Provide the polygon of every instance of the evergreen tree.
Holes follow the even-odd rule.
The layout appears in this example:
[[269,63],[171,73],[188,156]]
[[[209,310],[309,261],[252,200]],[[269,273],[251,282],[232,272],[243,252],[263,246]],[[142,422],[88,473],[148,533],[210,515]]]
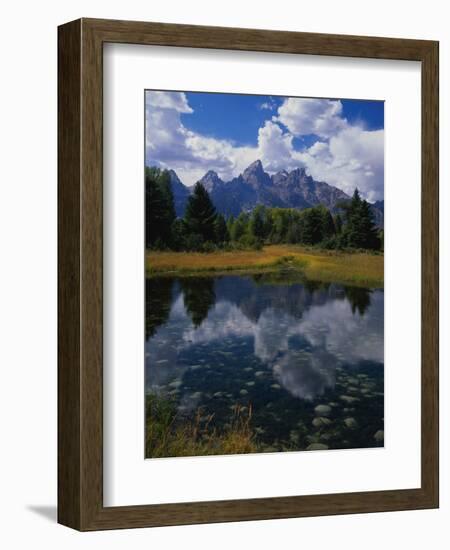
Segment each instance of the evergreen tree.
[[363,200],[361,204],[360,225],[361,239],[362,247],[369,249],[380,249],[380,240],[378,236],[378,230],[375,224],[373,214],[367,201]]
[[380,248],[381,251],[384,251],[384,230],[382,229],[379,230],[378,236]]
[[163,194],[165,202],[166,214],[168,223],[172,223],[176,219],[176,215],[174,201],[169,171],[164,169],[160,174],[158,180],[159,185]]
[[337,234],[341,234],[343,224],[342,219],[339,213],[338,213],[335,218],[334,222],[336,233]]
[[178,217],[173,223],[171,228],[172,240],[172,249],[179,251],[185,250],[189,247],[186,241],[187,237],[187,233],[185,224],[183,220]]
[[264,218],[265,216],[265,208],[261,205],[257,205],[253,211],[250,220],[250,231],[252,235],[258,239],[264,240],[265,236],[265,222]]
[[286,237],[287,242],[291,244],[293,244],[301,242],[301,232],[300,225],[298,221],[294,219],[289,225]]
[[355,248],[377,249],[380,245],[377,228],[374,222],[373,214],[367,201],[361,199],[358,189],[355,189],[352,199],[346,210],[346,223],[344,229],[345,242],[348,247]]
[[170,177],[167,171],[162,172],[157,168],[146,168],[145,173],[145,208],[146,230],[146,247],[169,247],[171,244],[171,227],[175,219],[175,214],[172,190],[171,191]]
[[357,188],[356,187],[351,200],[345,212],[346,219],[345,232],[345,237],[347,246],[353,248],[361,248],[361,207],[362,202]]
[[322,238],[328,238],[334,236],[336,232],[335,224],[332,216],[329,210],[325,208],[323,208],[322,216],[323,218],[323,225],[322,234],[323,232]]
[[314,207],[304,211],[303,241],[306,245],[307,244],[313,245],[318,243],[323,240],[324,234],[324,230],[323,221],[324,219],[322,207]]
[[230,239],[230,237],[225,219],[222,214],[218,214],[216,218],[215,225],[215,242],[222,244],[228,242]]
[[189,197],[185,213],[184,221],[188,232],[195,235],[199,235],[204,242],[215,242],[215,225],[217,214],[214,206],[205,187],[199,181],[195,185],[192,195]]

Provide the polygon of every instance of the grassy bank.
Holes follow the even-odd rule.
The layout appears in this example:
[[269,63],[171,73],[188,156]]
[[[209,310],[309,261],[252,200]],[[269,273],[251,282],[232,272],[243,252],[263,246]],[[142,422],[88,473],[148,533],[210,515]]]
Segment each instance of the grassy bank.
[[163,252],[147,251],[146,266],[147,276],[178,273],[183,275],[209,273],[225,273],[230,271],[243,272],[268,272],[286,269],[296,270],[302,273],[307,279],[325,282],[339,282],[359,286],[379,287],[384,285],[384,255],[359,252],[354,253],[308,249],[295,245],[272,245],[265,247],[261,250],[248,250],[224,251],[209,253],[179,252]]
[[161,397],[154,394],[147,394],[146,399],[146,457],[150,458],[239,454],[259,452],[251,426],[251,408],[236,406],[230,424],[224,429],[219,431],[215,428],[211,427],[212,415],[204,416],[201,409],[196,410],[192,420],[177,424],[177,411],[175,403],[170,399]]

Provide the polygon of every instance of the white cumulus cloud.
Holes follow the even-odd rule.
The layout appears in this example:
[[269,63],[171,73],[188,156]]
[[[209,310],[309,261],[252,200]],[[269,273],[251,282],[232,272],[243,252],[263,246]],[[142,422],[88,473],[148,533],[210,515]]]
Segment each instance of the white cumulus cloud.
[[[238,175],[253,161],[260,158],[265,169],[270,173],[283,169],[291,170],[301,166],[316,180],[324,181],[341,189],[351,195],[357,186],[364,197],[370,201],[384,199],[384,130],[369,131],[358,125],[351,125],[343,116],[342,101],[325,99],[285,98],[275,114],[258,129],[257,146],[238,146],[231,141],[203,135],[186,128],[180,116],[194,113],[185,94],[181,92],[147,91],[146,96],[146,163],[174,169],[185,184],[192,185],[209,170],[215,170],[223,180],[227,181]],[[301,149],[296,148],[294,139],[314,135],[318,138],[311,146]],[[272,99],[266,105],[276,107]],[[260,108],[267,108],[263,103]]]
[[185,94],[182,92],[154,91],[146,93],[146,105],[154,108],[175,110],[180,113],[193,113],[192,109],[189,105]]
[[228,180],[241,172],[253,161],[257,158],[257,149],[249,147],[236,147],[229,141],[201,135],[186,128],[181,119],[181,113],[190,114],[194,112],[189,105],[185,94],[181,92],[174,92],[146,91],[146,163],[150,165],[158,165],[162,167],[174,169],[185,184],[192,185],[209,170],[215,170],[224,180]]
[[329,138],[348,126],[346,119],[342,117],[342,103],[338,100],[302,98],[287,98],[278,109],[278,115],[273,117],[274,121],[282,123],[295,136],[314,134],[323,138]]
[[270,121],[266,121],[263,127],[260,128],[258,134],[258,155],[262,162],[265,169],[270,172],[275,172],[284,169],[290,169],[295,162],[293,145],[292,144],[293,136],[288,133],[284,133],[279,125]]
[[368,201],[382,200],[384,196],[384,130],[368,131],[356,126],[346,128],[333,137],[327,142],[317,142],[298,156],[314,179],[324,181],[341,189],[351,196],[356,186]]

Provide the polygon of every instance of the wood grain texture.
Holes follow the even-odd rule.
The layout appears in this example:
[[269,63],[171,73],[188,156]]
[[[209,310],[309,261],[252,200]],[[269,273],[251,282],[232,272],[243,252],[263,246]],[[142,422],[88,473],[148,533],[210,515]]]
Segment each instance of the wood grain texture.
[[422,236],[422,369],[422,408],[421,412],[422,432],[422,451],[421,455],[422,477],[422,486],[437,505],[439,498],[439,324],[439,153],[439,52],[438,43],[433,43],[428,49],[422,63],[422,218],[421,222]]
[[81,450],[79,437],[82,411],[80,397],[80,253],[81,249],[80,228],[80,212],[81,154],[80,141],[81,125],[80,121],[81,107],[80,87],[81,83],[81,21],[59,28],[58,37],[58,522],[80,529],[80,511],[82,507],[79,478],[80,470]]
[[[438,505],[438,43],[430,41],[333,35],[89,19],[82,19],[59,27],[58,108],[59,154],[58,181],[59,322],[58,327],[58,521],[79,530],[90,530],[234,521],[432,508]],[[102,49],[105,42],[286,53],[421,61],[422,66],[422,483],[419,489],[222,501],[104,508],[103,503],[103,451],[102,328],[103,324],[102,271],[103,266],[102,165]]]

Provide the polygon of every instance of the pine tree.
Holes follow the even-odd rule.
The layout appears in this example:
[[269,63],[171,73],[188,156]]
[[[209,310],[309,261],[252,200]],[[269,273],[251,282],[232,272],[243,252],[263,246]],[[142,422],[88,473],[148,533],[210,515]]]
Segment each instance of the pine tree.
[[338,213],[335,218],[334,222],[335,226],[336,234],[341,234],[343,224],[342,219],[339,213]]
[[335,224],[332,216],[329,210],[325,208],[324,208],[322,216],[323,220],[323,228],[322,230],[323,234],[322,238],[326,239],[327,238],[332,237],[336,232]]
[[355,189],[352,199],[346,210],[346,223],[344,227],[344,237],[347,246],[354,248],[377,249],[380,247],[380,240],[378,236],[378,231],[375,224],[373,214],[367,201],[361,199],[358,189]]
[[360,221],[361,243],[363,248],[372,249],[378,249],[380,246],[380,240],[378,236],[378,231],[376,226],[374,222],[374,217],[369,205],[367,201],[363,200],[361,204],[360,211]]
[[192,234],[198,235],[202,238],[204,242],[215,242],[215,223],[217,215],[216,210],[205,187],[198,181],[195,185],[192,195],[189,197],[185,213],[184,221],[188,232]]
[[361,219],[361,205],[362,203],[358,189],[356,187],[353,196],[346,210],[346,216],[345,235],[347,246],[354,248],[362,248]]
[[300,225],[298,221],[297,220],[293,220],[289,225],[287,232],[286,239],[288,243],[292,244],[299,243],[301,239],[301,234]]
[[175,218],[175,214],[172,190],[171,191],[170,177],[167,171],[162,172],[157,168],[146,168],[145,173],[145,208],[146,230],[146,247],[169,247],[171,244],[171,228]]
[[216,218],[215,225],[215,243],[222,244],[228,242],[230,239],[230,237],[225,219],[222,214],[218,214]]
[[227,229],[231,239],[233,240],[232,237],[232,230],[235,219],[233,215],[231,215],[227,220],[226,225],[227,223]]
[[171,228],[172,238],[172,249],[179,251],[186,250],[187,246],[186,239],[187,235],[186,228],[185,224],[183,220],[178,217],[173,223]]
[[164,197],[167,220],[170,225],[176,219],[176,215],[174,201],[169,171],[164,169],[159,175],[158,182]]
[[306,244],[314,245],[322,241],[324,234],[323,219],[324,219],[322,207],[319,206],[308,209],[304,211],[303,241]]
[[265,213],[265,208],[261,205],[257,205],[255,209],[253,210],[252,215],[250,221],[250,231],[252,235],[258,239],[264,240],[265,236],[265,225],[264,221]]

